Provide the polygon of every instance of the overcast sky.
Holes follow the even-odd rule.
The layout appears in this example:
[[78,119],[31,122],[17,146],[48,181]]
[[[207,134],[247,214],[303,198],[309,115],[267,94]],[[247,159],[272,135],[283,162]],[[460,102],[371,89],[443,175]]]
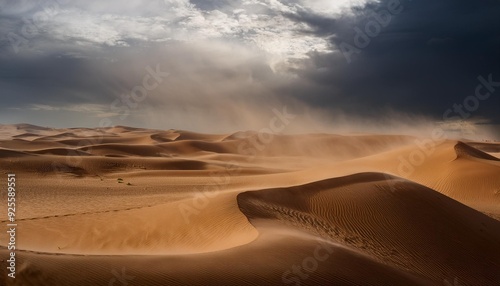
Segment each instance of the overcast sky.
[[36,1],[18,0],[0,0],[0,124],[23,122],[52,127],[99,126],[101,122],[164,129],[174,128],[208,132],[224,132],[267,127],[275,109],[292,113],[297,116],[291,130],[335,130],[334,126],[361,131],[363,126],[390,125],[404,128],[424,124],[436,124],[453,129],[457,122],[468,130],[487,129],[493,134],[500,135],[500,0],[382,0],[378,1],[320,0],[191,0],[127,0],[57,0]]

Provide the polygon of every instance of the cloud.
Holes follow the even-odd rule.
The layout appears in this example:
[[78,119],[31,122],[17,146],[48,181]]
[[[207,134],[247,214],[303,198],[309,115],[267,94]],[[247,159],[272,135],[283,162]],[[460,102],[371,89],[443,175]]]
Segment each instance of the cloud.
[[[23,11],[8,9],[1,13],[6,24],[4,34],[14,33],[20,40],[23,49],[35,49],[42,52],[53,49],[53,42],[65,44],[71,43],[76,50],[114,46],[129,46],[141,42],[161,42],[178,41],[189,42],[203,40],[223,40],[241,42],[263,50],[285,60],[290,57],[303,57],[311,50],[325,50],[328,44],[326,40],[320,37],[308,36],[297,37],[295,31],[301,29],[308,29],[307,25],[292,21],[283,14],[295,14],[300,8],[299,4],[285,4],[278,1],[249,0],[240,2],[191,2],[187,0],[145,1],[132,1],[125,3],[121,1],[70,1],[65,6],[54,1],[55,5],[47,7],[42,4]],[[4,49],[8,49],[12,41],[4,37],[3,42]]]
[[[500,45],[500,23],[496,19],[500,11],[500,2],[496,1],[410,1],[401,1],[401,14],[394,14],[386,27],[379,26],[381,31],[374,37],[369,37],[369,44],[352,55],[352,62],[348,62],[340,47],[344,42],[356,48],[355,40],[362,30],[364,34],[368,23],[375,20],[373,12],[387,11],[392,0],[384,0],[357,8],[352,15],[345,15],[335,18],[323,18],[311,13],[290,17],[296,21],[305,23],[314,28],[315,34],[329,39],[332,45],[329,53],[311,53],[309,58],[301,62],[302,69],[297,70],[301,77],[321,86],[315,88],[316,94],[313,99],[302,92],[295,92],[294,96],[315,105],[340,106],[343,110],[376,117],[387,108],[420,114],[426,114],[437,119],[442,119],[443,112],[454,104],[461,103],[468,95],[473,95],[478,82],[478,77],[493,74],[496,79],[500,79],[499,55]],[[497,123],[500,119],[497,109],[500,102],[500,96],[496,95],[481,105],[476,115],[489,117]]]
[[[109,116],[121,124],[202,130],[259,129],[272,114],[271,109],[286,106],[301,116],[302,126],[315,130],[327,129],[331,126],[354,130],[351,121],[361,126],[391,124],[398,130],[411,128],[411,122],[418,121],[421,125],[443,121],[443,113],[474,93],[480,75],[500,80],[500,22],[496,19],[500,12],[499,1],[446,0],[436,1],[382,0],[378,1],[274,0],[233,0],[95,1],[72,0],[51,8],[26,1],[6,1],[0,12],[0,84],[4,112],[0,120],[16,121],[24,119],[17,110],[30,110],[24,117],[35,122],[42,117],[48,124],[61,123],[95,126],[102,117]],[[142,82],[147,66],[154,67],[158,65],[171,76],[153,91],[123,120],[110,106]],[[478,118],[484,118],[491,126],[500,123],[498,90],[466,118],[470,124],[479,125]],[[11,32],[26,39],[16,54],[12,48]],[[347,62],[343,44],[356,48]],[[366,46],[359,47],[360,34],[370,40]],[[401,8],[398,13],[382,14],[397,6]]]

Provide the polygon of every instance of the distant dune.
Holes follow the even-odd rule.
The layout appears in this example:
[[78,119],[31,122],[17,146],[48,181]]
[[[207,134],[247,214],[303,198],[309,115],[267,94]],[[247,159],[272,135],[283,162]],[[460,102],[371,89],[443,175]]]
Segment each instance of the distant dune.
[[[3,174],[15,172],[17,179],[17,279],[7,279],[5,258],[1,263],[1,285],[119,285],[117,276],[132,285],[500,285],[500,144],[452,141],[432,142],[423,138],[393,135],[341,135],[325,134],[275,135],[247,131],[228,134],[204,134],[180,130],[152,130],[122,126],[96,129],[82,128],[54,129],[24,124],[0,126],[0,168]],[[6,236],[0,236],[2,258],[8,255]],[[7,226],[6,209],[1,207],[3,233]]]

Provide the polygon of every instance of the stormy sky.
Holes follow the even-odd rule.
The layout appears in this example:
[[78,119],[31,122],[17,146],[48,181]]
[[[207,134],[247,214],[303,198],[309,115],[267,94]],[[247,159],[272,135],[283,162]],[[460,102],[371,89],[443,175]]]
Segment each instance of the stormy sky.
[[488,130],[488,136],[500,136],[500,0],[390,0],[371,1],[299,0],[163,0],[102,1],[92,0],[0,0],[0,125],[23,122],[52,127],[97,126],[103,123],[165,129],[173,128],[207,132],[223,132],[265,128],[274,112],[285,108],[297,117],[289,129],[300,131],[365,131],[376,126],[399,126],[402,130],[427,124],[474,133],[478,130]]

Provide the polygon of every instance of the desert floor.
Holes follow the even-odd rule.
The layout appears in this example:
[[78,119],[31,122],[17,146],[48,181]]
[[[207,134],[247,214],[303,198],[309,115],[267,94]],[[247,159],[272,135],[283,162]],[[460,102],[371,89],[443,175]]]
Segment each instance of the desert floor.
[[[23,124],[0,126],[0,166],[2,187],[0,253],[2,258],[0,285],[443,285],[500,285],[500,144],[420,138],[409,136],[358,134],[345,136],[328,134],[276,135],[252,132],[212,135],[176,130],[153,130],[124,127],[93,129],[53,129]],[[7,196],[5,191],[9,172],[16,174],[16,247],[16,279],[7,277]]]

